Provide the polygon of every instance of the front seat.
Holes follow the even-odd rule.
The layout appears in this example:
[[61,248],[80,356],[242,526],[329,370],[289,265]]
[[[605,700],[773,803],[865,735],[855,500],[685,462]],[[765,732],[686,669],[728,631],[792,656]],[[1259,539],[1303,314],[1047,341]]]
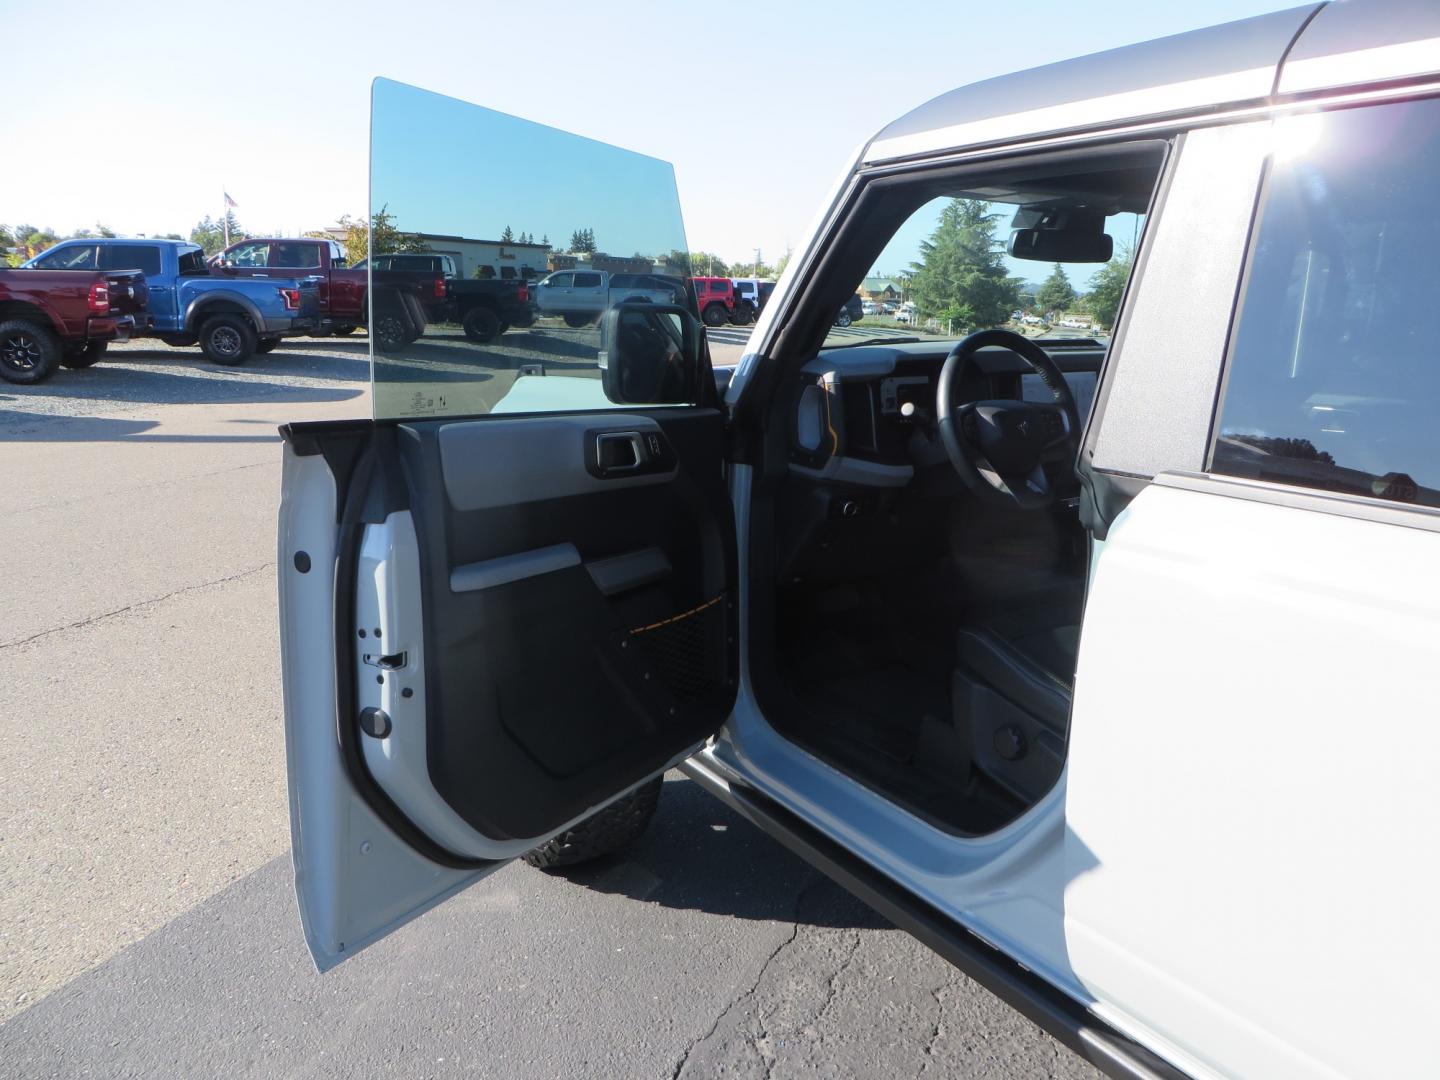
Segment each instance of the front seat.
[[1069,716],[1080,631],[1080,611],[1068,604],[994,616],[974,625],[964,627],[959,631],[958,652],[961,664],[1002,697],[1032,716],[1053,732],[1063,737]]

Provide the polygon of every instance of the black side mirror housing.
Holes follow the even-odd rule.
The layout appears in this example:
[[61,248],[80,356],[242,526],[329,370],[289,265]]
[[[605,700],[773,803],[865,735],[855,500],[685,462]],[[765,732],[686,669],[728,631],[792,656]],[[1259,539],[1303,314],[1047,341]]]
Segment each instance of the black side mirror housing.
[[700,320],[684,306],[643,302],[623,302],[608,308],[601,321],[601,347],[598,360],[605,394],[615,404],[705,404],[713,395]]

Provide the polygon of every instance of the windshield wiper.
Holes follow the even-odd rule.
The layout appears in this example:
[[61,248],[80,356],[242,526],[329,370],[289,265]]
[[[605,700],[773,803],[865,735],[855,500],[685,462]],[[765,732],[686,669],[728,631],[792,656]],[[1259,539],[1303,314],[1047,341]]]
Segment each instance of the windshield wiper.
[[914,336],[882,336],[850,341],[839,341],[831,343],[827,342],[820,347],[822,349],[840,347],[857,347],[873,345],[900,344],[918,343],[921,339]]

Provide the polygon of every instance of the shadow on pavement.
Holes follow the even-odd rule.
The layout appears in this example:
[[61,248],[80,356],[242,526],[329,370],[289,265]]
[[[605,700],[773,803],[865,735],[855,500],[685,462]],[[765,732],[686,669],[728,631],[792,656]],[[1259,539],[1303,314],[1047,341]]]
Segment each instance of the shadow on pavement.
[[[656,818],[641,839],[624,851],[565,872],[551,872],[574,885],[599,892],[626,895],[643,902],[737,918],[776,921],[798,921],[817,926],[860,929],[883,929],[892,924],[842,891],[692,781],[667,777]],[[797,898],[823,882],[822,893],[801,904]]]

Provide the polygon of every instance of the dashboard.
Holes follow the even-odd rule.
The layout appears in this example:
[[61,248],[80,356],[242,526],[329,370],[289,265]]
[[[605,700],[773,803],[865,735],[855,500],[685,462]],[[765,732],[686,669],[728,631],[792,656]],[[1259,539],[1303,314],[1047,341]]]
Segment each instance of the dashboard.
[[[916,468],[947,461],[935,430],[935,395],[939,375],[953,341],[859,346],[824,350],[802,368],[796,389],[791,471],[803,476],[871,487],[899,487],[910,483]],[[1003,348],[982,349],[969,364],[957,392],[957,403],[1002,399],[1034,401],[1050,400],[1047,389],[1018,354]],[[1092,341],[1044,342],[1044,347],[1069,383],[1083,425],[1093,403],[1104,346]]]

